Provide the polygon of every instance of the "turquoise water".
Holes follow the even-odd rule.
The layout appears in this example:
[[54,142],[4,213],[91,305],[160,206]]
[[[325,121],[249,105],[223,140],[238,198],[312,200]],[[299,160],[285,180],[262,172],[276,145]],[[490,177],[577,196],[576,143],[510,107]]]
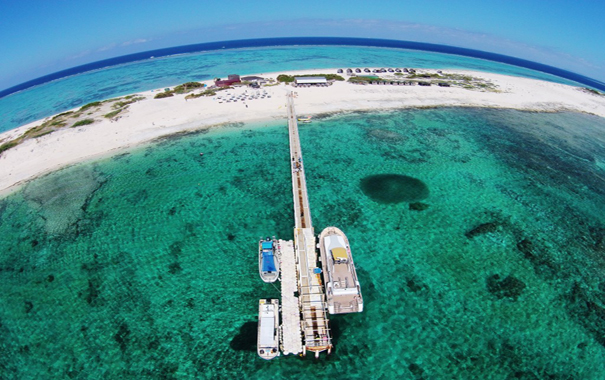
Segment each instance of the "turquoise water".
[[173,56],[130,63],[73,76],[28,89],[0,99],[0,114],[4,116],[0,122],[0,132],[8,130],[88,103],[142,91],[171,86],[190,81],[209,80],[216,77],[225,77],[231,73],[248,74],[319,68],[350,67],[407,67],[445,69],[465,69],[501,73],[575,85],[579,84],[549,74],[496,62],[460,56],[411,50],[366,47],[326,46],[292,46],[225,50]]
[[[543,114],[505,110],[449,108],[321,116],[300,128],[314,225],[318,232],[330,224],[345,230],[351,242],[365,301],[364,313],[331,317],[336,349],[328,359],[282,357],[266,363],[255,352],[257,299],[278,296],[278,291],[257,276],[257,238],[272,235],[291,240],[293,226],[287,128],[283,123],[237,125],[165,139],[109,159],[70,167],[29,183],[20,191],[0,201],[0,347],[0,368],[6,379],[48,378],[167,379],[297,378],[368,379],[603,379],[605,375],[605,220],[602,211],[605,200],[605,123],[602,118],[570,113]],[[361,188],[381,173],[408,177],[380,194],[387,202],[373,200]],[[406,191],[420,182],[427,188],[410,199],[388,193]]]

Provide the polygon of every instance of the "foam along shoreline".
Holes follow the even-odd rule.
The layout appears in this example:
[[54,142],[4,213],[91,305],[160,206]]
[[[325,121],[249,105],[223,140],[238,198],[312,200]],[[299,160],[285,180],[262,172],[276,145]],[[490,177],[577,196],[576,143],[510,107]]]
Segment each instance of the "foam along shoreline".
[[[153,99],[160,89],[136,94],[145,98],[129,105],[128,109],[111,119],[104,117],[111,109],[109,104],[91,108],[89,117],[95,119],[94,123],[73,128],[66,127],[47,135],[27,140],[0,154],[0,195],[6,195],[31,179],[72,164],[120,153],[137,145],[180,132],[202,129],[221,124],[286,119],[286,93],[291,90],[297,93],[295,100],[297,112],[302,115],[356,111],[448,106],[503,108],[545,112],[569,111],[587,113],[605,117],[605,96],[592,94],[579,87],[525,78],[490,73],[459,70],[442,70],[447,74],[458,74],[479,78],[492,84],[495,90],[466,89],[462,87],[366,85],[358,85],[346,82],[336,82],[328,87],[297,88],[283,84],[264,87],[258,90],[244,87],[222,91],[216,96],[185,99],[187,93],[161,99]],[[0,144],[14,139],[51,117],[0,134]],[[248,94],[258,92],[268,94],[251,100],[232,102],[220,101],[219,96]],[[336,73],[338,69],[320,69],[257,75],[267,78],[276,78],[278,74],[301,74]],[[417,69],[418,73],[434,73],[437,71]],[[212,85],[212,81],[204,81],[208,85]]]

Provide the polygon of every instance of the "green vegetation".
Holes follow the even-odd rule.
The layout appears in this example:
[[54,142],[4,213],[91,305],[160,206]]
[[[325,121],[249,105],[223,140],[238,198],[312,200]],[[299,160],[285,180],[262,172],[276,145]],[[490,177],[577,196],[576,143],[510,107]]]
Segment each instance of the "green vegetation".
[[[116,101],[112,106],[113,109],[117,109],[125,107],[129,105],[138,101],[146,99],[145,97],[141,96],[129,96],[124,98],[123,97],[124,101]],[[115,100],[119,100],[121,99],[117,99]]]
[[54,116],[53,119],[54,120],[61,117],[73,114],[75,112],[71,111],[67,111],[67,112],[62,113]]
[[174,95],[172,91],[167,91],[165,92],[159,93],[154,96],[154,99],[159,99],[169,97],[175,96]]
[[605,93],[599,91],[591,88],[586,87],[582,89],[584,90],[584,91],[589,93],[601,96],[605,96]]
[[112,118],[127,108],[121,108],[116,110],[115,110],[104,115],[105,118],[109,118],[110,119]]
[[197,82],[187,82],[177,86],[171,91],[168,87],[164,92],[155,95],[154,99],[159,99],[174,96],[174,94],[182,94],[190,92],[197,88],[204,87],[204,84]]
[[186,93],[192,91],[197,88],[204,87],[204,85],[198,82],[188,82],[177,86],[171,91],[178,94],[180,94]]
[[290,83],[294,82],[294,78],[303,76],[308,77],[324,77],[328,80],[342,81],[346,80],[341,76],[336,74],[305,74],[295,75],[289,76],[291,75],[279,74],[276,81],[286,83]]
[[81,107],[79,111],[81,112],[85,110],[90,108],[95,107],[102,105],[102,102],[98,101],[94,102],[92,102],[85,105]]
[[406,77],[409,79],[422,78],[426,79],[431,78],[444,78],[440,75],[435,73],[434,74],[426,73],[412,73],[414,74],[410,74]]
[[94,123],[94,119],[84,119],[79,121],[78,121],[72,125],[72,128],[75,127],[86,125],[88,125]]
[[200,93],[196,94],[190,94],[185,97],[185,99],[200,98],[198,97],[207,96],[215,96],[219,90],[220,91],[221,91],[234,88],[229,86],[230,87],[223,87],[208,89]]
[[388,81],[385,79],[381,78],[377,76],[351,76],[348,81],[352,83],[368,82],[375,81]]
[[20,142],[21,141],[14,140],[12,141],[10,141],[1,145],[0,146],[0,154],[9,149],[13,147],[18,145]]

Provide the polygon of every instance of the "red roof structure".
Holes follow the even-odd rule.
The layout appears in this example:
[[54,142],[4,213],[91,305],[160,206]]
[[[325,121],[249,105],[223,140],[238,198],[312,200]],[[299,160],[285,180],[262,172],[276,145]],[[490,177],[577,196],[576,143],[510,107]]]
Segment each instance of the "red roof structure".
[[235,83],[241,83],[241,80],[239,75],[229,75],[227,80],[220,80],[220,79],[215,81],[215,85],[219,87],[227,87],[232,85]]

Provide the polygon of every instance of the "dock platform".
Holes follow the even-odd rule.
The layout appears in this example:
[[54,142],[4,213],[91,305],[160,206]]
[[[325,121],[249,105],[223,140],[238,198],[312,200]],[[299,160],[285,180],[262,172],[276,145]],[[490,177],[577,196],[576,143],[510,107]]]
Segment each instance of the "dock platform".
[[281,298],[282,316],[281,339],[282,345],[281,349],[284,355],[294,354],[298,354],[303,351],[299,301],[295,294],[297,290],[296,260],[294,246],[292,241],[278,240],[278,246],[280,251],[281,263]]

